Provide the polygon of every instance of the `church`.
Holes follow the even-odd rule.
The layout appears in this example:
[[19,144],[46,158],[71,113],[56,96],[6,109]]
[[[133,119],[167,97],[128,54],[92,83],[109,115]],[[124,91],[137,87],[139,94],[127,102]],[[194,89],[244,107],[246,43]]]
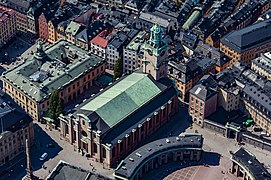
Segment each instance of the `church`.
[[151,29],[150,39],[144,43],[144,55],[143,66],[141,70],[119,79],[100,92],[77,107],[75,112],[66,116],[60,115],[61,136],[74,146],[80,152],[86,154],[97,161],[103,163],[106,167],[111,167],[121,160],[138,147],[141,142],[150,137],[161,127],[170,120],[173,115],[178,112],[178,101],[177,92],[172,82],[167,77],[168,45],[162,41],[162,30],[160,26],[156,24]]

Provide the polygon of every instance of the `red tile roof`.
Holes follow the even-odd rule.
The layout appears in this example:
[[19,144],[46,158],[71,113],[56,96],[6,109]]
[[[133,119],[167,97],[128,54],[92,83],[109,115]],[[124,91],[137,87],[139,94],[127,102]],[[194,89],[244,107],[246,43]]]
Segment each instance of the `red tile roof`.
[[91,44],[92,43],[96,45],[100,46],[104,48],[107,46],[109,39],[110,41],[111,34],[108,30],[104,30],[91,40]]
[[1,7],[0,8],[0,24],[4,23],[4,22],[8,21],[9,18],[13,15],[15,15],[15,11],[7,8]]

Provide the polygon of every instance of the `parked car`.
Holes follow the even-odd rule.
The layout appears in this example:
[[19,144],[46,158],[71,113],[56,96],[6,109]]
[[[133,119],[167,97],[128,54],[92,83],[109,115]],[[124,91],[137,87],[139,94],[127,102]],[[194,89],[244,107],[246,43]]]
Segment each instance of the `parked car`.
[[48,156],[48,154],[47,153],[43,153],[39,159],[40,161],[44,161]]

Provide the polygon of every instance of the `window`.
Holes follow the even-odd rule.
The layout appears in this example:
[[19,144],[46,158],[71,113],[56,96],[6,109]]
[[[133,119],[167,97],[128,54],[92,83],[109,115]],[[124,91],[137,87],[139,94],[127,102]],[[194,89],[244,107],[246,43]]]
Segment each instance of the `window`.
[[120,152],[122,152],[124,148],[123,141],[120,143]]
[[127,138],[128,142],[128,147],[131,143],[131,141],[130,136]]
[[150,120],[149,123],[149,129],[153,128],[152,127],[152,120]]
[[115,155],[115,147],[113,147],[112,152],[112,159]]
[[97,145],[98,144],[94,143],[94,153],[97,153]]
[[102,151],[102,157],[105,158],[106,158],[106,150],[103,146]]

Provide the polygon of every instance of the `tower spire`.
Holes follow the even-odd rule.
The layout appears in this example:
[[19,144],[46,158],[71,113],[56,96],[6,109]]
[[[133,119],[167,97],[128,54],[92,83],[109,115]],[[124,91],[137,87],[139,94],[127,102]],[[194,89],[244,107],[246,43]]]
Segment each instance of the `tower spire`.
[[144,58],[142,62],[143,66],[143,72],[152,75],[155,80],[159,80],[161,78],[166,78],[167,76],[167,70],[168,50],[168,45],[163,40],[162,33],[162,29],[156,22],[152,27],[150,37],[148,41],[144,44]]
[[42,58],[46,55],[45,54],[42,43],[39,41],[37,43],[37,47],[36,45],[37,49],[35,53],[35,57],[38,59],[44,59]]

